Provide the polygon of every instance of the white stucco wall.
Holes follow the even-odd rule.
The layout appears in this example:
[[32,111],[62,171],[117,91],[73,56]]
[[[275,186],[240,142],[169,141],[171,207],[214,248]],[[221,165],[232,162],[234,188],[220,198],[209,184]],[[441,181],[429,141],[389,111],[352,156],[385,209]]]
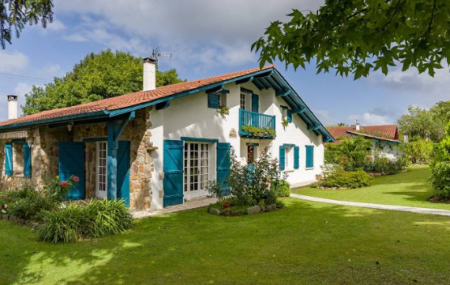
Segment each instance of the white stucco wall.
[[376,143],[375,139],[374,141],[373,139],[373,145],[372,149],[374,155],[377,155],[381,157],[385,157],[389,159],[390,160],[396,160],[404,155],[398,144],[394,144],[385,142]]
[[[236,155],[244,160],[247,155],[246,143],[259,143],[258,153],[267,148],[274,158],[279,158],[279,146],[285,144],[294,144],[300,148],[300,169],[288,171],[288,181],[292,184],[296,184],[314,181],[316,174],[321,173],[321,167],[324,157],[324,148],[321,136],[315,135],[313,131],[308,130],[306,125],[298,115],[293,114],[293,121],[284,130],[282,124],[282,113],[280,105],[289,105],[281,99],[276,97],[274,89],[260,90],[250,82],[239,86],[232,82],[224,87],[231,92],[227,94],[226,104],[229,108],[229,115],[223,116],[216,109],[208,108],[208,95],[203,92],[172,100],[170,106],[162,111],[154,108],[150,111],[152,142],[158,149],[152,152],[155,165],[155,172],[152,178],[152,209],[158,209],[162,207],[163,201],[163,195],[161,191],[163,187],[163,170],[164,140],[179,140],[183,137],[216,139],[220,142],[229,142],[234,150]],[[276,138],[272,140],[247,139],[239,137],[239,123],[240,93],[241,87],[248,89],[259,95],[259,109],[260,113],[276,116]],[[306,157],[306,145],[314,145],[314,169],[305,169]],[[215,179],[215,163],[211,169],[211,177]],[[230,137],[230,132],[234,129],[237,137]],[[211,154],[215,157],[215,144],[212,148]]]

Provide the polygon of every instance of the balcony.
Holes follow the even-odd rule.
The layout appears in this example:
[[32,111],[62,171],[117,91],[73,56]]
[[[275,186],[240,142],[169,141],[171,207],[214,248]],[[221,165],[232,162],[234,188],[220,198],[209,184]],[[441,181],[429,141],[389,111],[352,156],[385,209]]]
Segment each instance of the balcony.
[[241,109],[240,108],[239,119],[239,133],[241,137],[255,138],[264,139],[274,139],[276,134],[275,129],[275,116],[262,114]]

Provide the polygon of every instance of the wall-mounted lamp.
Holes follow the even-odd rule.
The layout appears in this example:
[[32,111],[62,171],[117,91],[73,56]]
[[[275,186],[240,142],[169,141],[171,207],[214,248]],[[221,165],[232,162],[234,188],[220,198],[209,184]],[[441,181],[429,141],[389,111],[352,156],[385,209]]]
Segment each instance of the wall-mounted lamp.
[[67,126],[69,132],[71,132],[74,124],[73,122],[69,122]]

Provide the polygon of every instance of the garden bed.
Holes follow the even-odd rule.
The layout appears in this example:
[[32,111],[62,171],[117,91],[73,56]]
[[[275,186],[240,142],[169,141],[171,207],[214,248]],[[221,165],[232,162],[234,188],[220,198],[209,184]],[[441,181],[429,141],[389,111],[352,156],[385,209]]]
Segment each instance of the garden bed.
[[245,206],[237,206],[223,207],[223,203],[217,203],[215,204],[211,204],[208,208],[208,213],[219,216],[235,216],[250,215],[273,211],[277,209],[282,208],[283,204],[282,203],[267,205],[268,206],[263,205]]

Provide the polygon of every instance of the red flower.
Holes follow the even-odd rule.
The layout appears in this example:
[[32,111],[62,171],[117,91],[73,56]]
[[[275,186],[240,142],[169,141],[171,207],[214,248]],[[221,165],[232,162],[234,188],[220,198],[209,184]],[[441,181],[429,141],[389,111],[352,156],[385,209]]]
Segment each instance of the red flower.
[[346,162],[347,161],[347,157],[343,157],[343,161]]
[[80,180],[81,179],[77,176],[73,176],[72,179],[74,182],[78,183]]
[[64,188],[68,186],[68,182],[67,181],[63,181],[60,183],[63,188],[64,186]]
[[367,162],[371,161],[371,159],[368,155],[368,157],[366,157],[366,161],[369,161]]

